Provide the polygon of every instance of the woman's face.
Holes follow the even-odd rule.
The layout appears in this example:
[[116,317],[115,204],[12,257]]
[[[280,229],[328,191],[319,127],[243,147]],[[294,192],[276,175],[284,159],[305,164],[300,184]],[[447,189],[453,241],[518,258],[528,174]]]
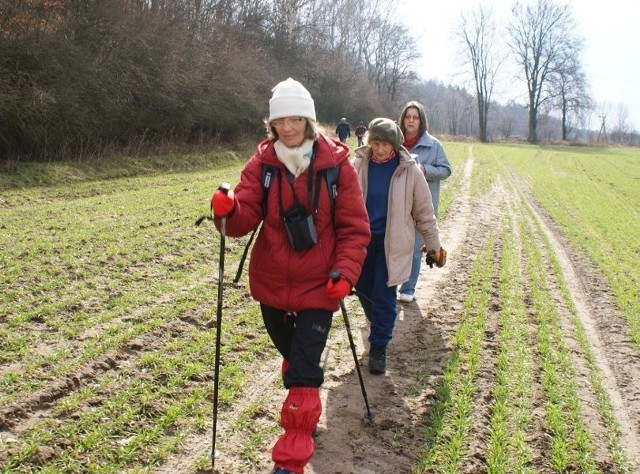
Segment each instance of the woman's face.
[[411,137],[415,136],[419,133],[420,127],[420,115],[418,110],[414,107],[409,107],[406,111],[403,120],[403,124],[406,132],[405,133],[406,136]]
[[373,156],[377,161],[382,161],[388,158],[393,151],[393,145],[385,141],[381,140],[370,140],[368,143],[372,151]]
[[292,148],[300,146],[305,141],[305,130],[307,123],[306,119],[304,117],[293,116],[289,117],[285,117],[272,120],[271,124],[277,131],[279,141],[288,147]]

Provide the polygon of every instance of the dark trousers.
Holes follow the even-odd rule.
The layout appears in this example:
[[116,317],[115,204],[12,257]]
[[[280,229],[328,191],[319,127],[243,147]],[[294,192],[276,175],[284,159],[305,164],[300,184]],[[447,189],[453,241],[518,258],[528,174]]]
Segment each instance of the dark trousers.
[[386,348],[392,337],[397,315],[396,298],[396,286],[387,287],[388,275],[384,245],[384,236],[373,236],[367,248],[367,254],[362,268],[361,275],[356,285],[356,289],[368,299],[360,298],[366,316],[371,323],[369,342],[371,347]]
[[282,356],[289,363],[283,375],[284,388],[299,387],[320,387],[324,381],[322,368],[320,363],[331,326],[333,313],[326,310],[308,310],[300,311],[295,314],[261,304],[261,309],[265,326],[270,337],[275,346]]

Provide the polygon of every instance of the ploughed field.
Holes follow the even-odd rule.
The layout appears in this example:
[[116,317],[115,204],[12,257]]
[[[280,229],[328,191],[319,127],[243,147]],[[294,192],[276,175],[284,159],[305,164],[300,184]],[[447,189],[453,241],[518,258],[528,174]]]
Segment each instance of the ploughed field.
[[[367,373],[368,326],[355,297],[346,302],[373,421],[364,419],[365,405],[341,314],[337,312],[324,359],[323,413],[315,438],[316,451],[305,473],[453,472],[573,472],[640,473],[640,243],[640,154],[637,150],[444,143],[455,173],[445,184],[441,202],[441,239],[450,256],[444,269],[423,267],[415,302],[401,305],[384,377]],[[210,194],[221,181],[237,182],[241,160],[222,160],[216,167],[197,171],[96,181],[70,178],[63,185],[0,190],[0,473],[187,473],[212,472],[210,461],[219,238],[209,222],[197,228],[193,222],[208,209]],[[217,430],[215,471],[223,473],[269,473],[271,447],[279,435],[278,416],[285,393],[280,380],[280,360],[263,329],[259,310],[248,294],[246,271],[239,283],[232,283],[246,239],[226,239]]]

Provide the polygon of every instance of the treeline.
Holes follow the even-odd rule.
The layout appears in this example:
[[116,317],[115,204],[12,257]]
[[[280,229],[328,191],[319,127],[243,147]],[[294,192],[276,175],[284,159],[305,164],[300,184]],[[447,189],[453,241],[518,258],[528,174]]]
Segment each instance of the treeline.
[[[0,159],[24,159],[45,160],[103,154],[110,151],[134,153],[164,144],[184,144],[188,146],[262,137],[272,86],[290,76],[302,81],[314,96],[319,121],[333,125],[343,116],[354,124],[381,115],[395,118],[404,102],[413,98],[427,104],[431,131],[437,134],[478,136],[478,101],[463,88],[422,80],[414,70],[420,58],[418,45],[400,19],[394,17],[397,0],[0,0]],[[527,136],[527,103],[491,104],[487,126],[489,140]],[[573,127],[570,140],[594,141],[611,140],[626,144],[639,144],[638,135],[615,123],[607,130],[603,118],[599,133]],[[541,140],[560,140],[562,127],[552,109],[539,111],[538,134]]]
[[262,118],[266,115],[272,86],[289,76],[302,80],[314,96],[319,120],[333,123],[342,116],[367,119],[381,113],[397,114],[402,87],[416,78],[411,68],[418,56],[412,39],[405,27],[393,19],[393,2],[354,0],[8,0],[0,10],[0,155],[44,159],[93,153],[111,147],[127,147],[133,143],[171,141],[189,143],[216,140],[233,140],[245,134],[263,134]]

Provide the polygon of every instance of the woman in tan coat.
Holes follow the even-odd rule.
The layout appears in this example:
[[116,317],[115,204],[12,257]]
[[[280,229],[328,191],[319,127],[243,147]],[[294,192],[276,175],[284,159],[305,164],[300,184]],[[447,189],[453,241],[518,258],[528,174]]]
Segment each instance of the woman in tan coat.
[[425,177],[414,160],[402,145],[403,135],[400,128],[394,121],[384,118],[376,118],[368,125],[367,144],[357,149],[354,165],[358,173],[369,218],[371,234],[371,241],[367,248],[367,254],[360,277],[356,285],[364,311],[371,324],[370,334],[369,371],[374,374],[384,374],[386,370],[386,348],[391,339],[397,315],[396,300],[396,287],[410,277],[416,230],[422,234],[425,244],[425,250],[434,252],[434,260],[440,261],[440,244],[438,228],[431,197]]

